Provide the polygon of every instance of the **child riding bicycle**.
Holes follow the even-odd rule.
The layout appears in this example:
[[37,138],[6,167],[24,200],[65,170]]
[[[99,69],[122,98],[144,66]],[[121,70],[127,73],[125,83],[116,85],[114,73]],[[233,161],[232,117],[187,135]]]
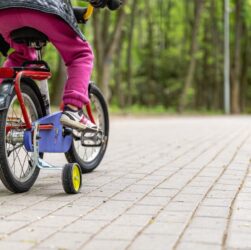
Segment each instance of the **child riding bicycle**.
[[[9,34],[14,30],[24,27],[29,27],[37,30],[45,34],[53,45],[57,48],[67,67],[68,77],[64,90],[63,98],[64,110],[61,119],[61,123],[74,129],[83,130],[87,128],[97,129],[96,125],[92,123],[82,111],[82,107],[89,103],[88,92],[88,86],[93,67],[93,62],[94,56],[91,47],[79,29],[75,18],[70,0],[0,0],[0,51],[6,55],[9,47],[12,47],[15,51],[8,56],[3,67],[17,67],[22,65],[24,61],[31,61],[36,60],[37,56],[36,51],[23,44],[18,44],[12,41]],[[108,4],[109,0],[90,0],[89,2],[96,8],[103,8]]]

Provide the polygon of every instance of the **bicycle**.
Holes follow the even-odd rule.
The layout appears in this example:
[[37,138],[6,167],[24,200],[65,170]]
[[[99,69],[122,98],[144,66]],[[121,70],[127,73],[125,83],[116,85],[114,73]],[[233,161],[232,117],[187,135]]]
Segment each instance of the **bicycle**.
[[[106,102],[101,92],[92,81],[89,85],[89,95],[91,103],[86,106],[86,111],[91,121],[96,124],[99,129],[94,131],[89,129],[81,132],[62,126],[60,119],[62,111],[51,113],[48,85],[48,80],[52,75],[48,64],[42,60],[41,49],[45,47],[48,41],[47,36],[35,29],[25,27],[11,32],[11,38],[18,43],[24,43],[30,47],[36,49],[38,57],[36,61],[26,61],[21,67],[9,68],[0,68],[0,78],[5,79],[0,87],[0,178],[6,188],[12,192],[17,193],[27,192],[34,184],[38,176],[41,169],[63,169],[62,174],[62,182],[65,192],[69,194],[75,194],[80,191],[82,184],[82,173],[87,173],[91,172],[99,166],[105,154],[107,148],[109,136],[109,116]],[[63,168],[54,166],[43,160],[44,153],[64,153],[68,162]],[[92,15],[94,8],[89,4],[87,8],[74,8],[74,13],[78,23],[85,23]],[[39,85],[34,81],[40,81]]]

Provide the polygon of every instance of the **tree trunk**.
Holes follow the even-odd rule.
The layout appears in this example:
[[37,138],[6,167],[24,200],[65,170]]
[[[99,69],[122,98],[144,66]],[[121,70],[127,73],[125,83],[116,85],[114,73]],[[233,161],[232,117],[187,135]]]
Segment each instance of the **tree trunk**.
[[135,15],[137,7],[137,0],[133,0],[132,5],[132,9],[130,22],[128,38],[127,58],[127,83],[128,87],[127,92],[127,105],[130,106],[131,106],[132,102],[132,55],[133,39],[135,19]]
[[249,64],[250,46],[249,47],[250,43],[249,44],[250,39],[249,34],[249,30],[246,24],[244,23],[243,22],[243,27],[244,41],[242,53],[242,61],[241,78],[241,86],[240,90],[241,101],[240,99],[241,107],[241,112],[245,112],[246,106],[246,94],[248,90],[248,65],[251,65]]
[[[203,53],[203,57],[201,62],[202,72],[202,76],[200,76],[198,81],[196,83],[196,87],[197,93],[196,98],[197,102],[195,107],[196,109],[203,108],[207,108],[211,105],[209,105],[209,100],[210,90],[209,92],[211,82],[210,79],[210,71],[209,73],[210,66],[208,63],[210,55],[210,53],[209,46],[205,46]],[[210,18],[207,18],[204,23],[203,41],[201,42],[206,45],[210,43],[210,31],[209,29],[211,21]]]
[[240,113],[240,83],[241,63],[241,46],[242,26],[242,19],[241,15],[242,9],[242,0],[236,0],[235,17],[235,41],[234,56],[232,74],[232,111],[235,115],[236,114]]
[[212,41],[212,55],[214,59],[213,73],[213,81],[212,92],[213,90],[212,97],[212,107],[214,110],[218,110],[222,108],[221,105],[221,93],[222,77],[221,79],[222,71],[220,57],[220,56],[222,52],[221,50],[222,48],[221,43],[222,45],[223,41],[221,41],[221,35],[219,31],[219,29],[217,25],[218,21],[217,8],[217,0],[212,0],[212,2],[210,10],[210,15],[212,19],[211,25]]
[[[122,30],[126,15],[123,6],[117,13],[116,23],[112,32],[109,32],[108,17],[106,12],[102,13],[97,10],[93,17],[94,39],[94,43],[96,55],[97,67],[97,76],[98,84],[100,85],[106,100],[109,101],[110,97],[109,83],[111,74],[111,68],[113,57],[116,51],[121,36]],[[126,4],[127,0],[124,0],[123,3]]]
[[122,109],[124,109],[126,105],[126,94],[127,94],[124,87],[122,79],[123,73],[123,67],[121,57],[122,59],[122,54],[124,46],[125,36],[126,35],[125,31],[123,31],[117,50],[115,61],[116,62],[114,62],[116,66],[114,70],[115,70],[115,91],[114,91],[118,101],[118,106]]
[[179,112],[183,112],[187,104],[187,96],[189,88],[192,86],[196,65],[196,54],[198,50],[198,44],[197,37],[199,30],[201,16],[204,4],[204,0],[195,0],[195,18],[193,26],[192,36],[191,45],[191,55],[190,53],[191,58],[189,66],[182,93],[180,98],[179,107]]
[[54,105],[60,105],[62,101],[62,96],[66,80],[67,80],[67,74],[65,65],[60,55],[58,55],[58,63],[57,74],[53,82],[52,89],[51,94],[52,92],[51,99],[51,103]]

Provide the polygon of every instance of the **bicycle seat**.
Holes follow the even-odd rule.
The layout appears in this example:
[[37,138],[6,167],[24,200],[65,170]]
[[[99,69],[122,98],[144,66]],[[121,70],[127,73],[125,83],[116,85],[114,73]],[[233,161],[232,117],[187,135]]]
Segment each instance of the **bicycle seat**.
[[13,41],[19,44],[25,44],[28,46],[34,46],[37,48],[45,46],[46,44],[49,40],[47,36],[41,32],[35,29],[28,27],[24,27],[15,30],[10,33],[10,36]]

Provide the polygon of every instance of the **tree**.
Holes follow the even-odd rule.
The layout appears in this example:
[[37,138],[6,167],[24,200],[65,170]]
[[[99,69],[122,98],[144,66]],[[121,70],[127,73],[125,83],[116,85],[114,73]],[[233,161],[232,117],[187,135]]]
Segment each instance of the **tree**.
[[132,0],[131,8],[131,12],[129,25],[128,32],[128,39],[127,58],[126,62],[127,66],[127,83],[128,87],[127,96],[127,106],[130,106],[132,103],[132,56],[134,32],[135,25],[135,21],[137,10],[137,0]]
[[242,27],[242,13],[243,1],[241,0],[236,0],[235,11],[235,38],[234,51],[233,64],[231,77],[232,79],[232,111],[235,115],[236,114],[240,113],[240,83],[241,77],[240,79],[241,67],[241,47]]
[[[104,95],[107,100],[110,98],[109,89],[109,84],[111,73],[112,60],[113,60],[115,52],[118,46],[122,32],[123,25],[125,20],[126,13],[124,8],[120,8],[120,9],[117,13],[115,21],[111,21],[111,14],[106,10],[99,10],[95,11],[93,18],[94,40],[94,44],[96,57],[97,73],[97,80],[101,87],[103,91]],[[127,4],[127,0],[124,0],[123,4]]]
[[196,66],[196,54],[198,50],[198,45],[197,36],[199,31],[201,16],[204,4],[204,0],[194,0],[195,6],[195,17],[192,29],[191,45],[191,49],[190,56],[191,58],[186,77],[179,104],[179,112],[183,112],[185,107],[187,103],[187,97],[188,91],[192,84],[193,79]]
[[54,82],[52,86],[51,96],[52,104],[58,106],[62,101],[62,95],[64,88],[65,83],[67,79],[67,76],[65,64],[60,55],[58,55],[58,60],[57,71],[56,75],[54,79]]

